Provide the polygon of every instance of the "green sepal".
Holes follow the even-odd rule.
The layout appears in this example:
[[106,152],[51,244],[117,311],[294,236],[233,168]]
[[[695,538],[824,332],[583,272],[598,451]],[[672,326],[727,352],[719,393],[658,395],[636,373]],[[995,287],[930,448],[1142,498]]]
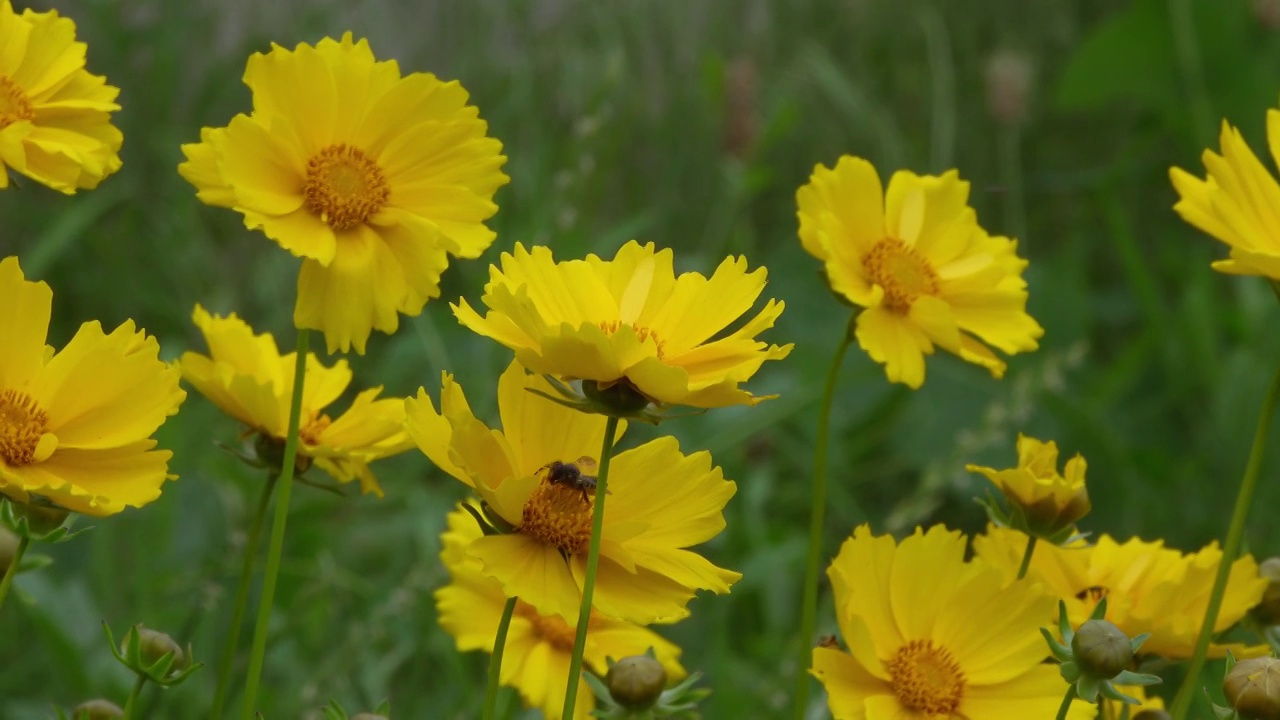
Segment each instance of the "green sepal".
[[[16,506],[20,504],[7,498],[0,497],[0,523],[20,537],[33,541],[48,543],[58,543],[67,541],[78,535],[91,530],[92,526],[83,528],[74,532],[70,530],[70,525],[72,514],[68,512],[67,519],[61,524],[53,529],[42,532],[37,528],[33,528],[29,518]],[[32,495],[32,506],[38,508],[46,507],[37,501],[39,496]],[[51,504],[48,508],[57,508]]]
[[197,670],[203,667],[203,663],[195,662],[192,648],[189,643],[186,649],[186,658],[189,663],[186,668],[174,672],[175,653],[171,652],[165,653],[150,665],[146,665],[141,656],[141,643],[138,625],[131,626],[125,637],[123,652],[115,641],[109,625],[104,621],[102,625],[113,655],[118,661],[133,672],[162,687],[173,687],[182,683]]

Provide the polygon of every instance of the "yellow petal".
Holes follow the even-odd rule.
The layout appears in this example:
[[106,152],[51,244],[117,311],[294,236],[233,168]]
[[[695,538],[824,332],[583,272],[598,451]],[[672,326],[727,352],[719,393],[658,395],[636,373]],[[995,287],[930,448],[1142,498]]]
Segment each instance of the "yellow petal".
[[16,257],[8,257],[0,260],[0,336],[5,339],[5,352],[0,353],[0,389],[21,389],[33,380],[43,361],[46,337],[51,313],[52,291],[46,283],[26,281]]

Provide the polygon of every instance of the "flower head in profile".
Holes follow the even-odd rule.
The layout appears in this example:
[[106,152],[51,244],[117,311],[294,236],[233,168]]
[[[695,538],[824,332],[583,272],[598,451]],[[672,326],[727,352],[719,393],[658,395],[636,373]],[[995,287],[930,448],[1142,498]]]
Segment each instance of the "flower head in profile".
[[453,308],[463,325],[514,350],[518,361],[532,371],[568,379],[591,381],[604,388],[624,383],[652,403],[708,408],[740,404],[755,404],[764,399],[739,388],[767,361],[785,358],[792,346],[769,345],[754,338],[772,325],[784,309],[784,303],[770,299],[755,317],[718,339],[710,340],[750,309],[764,288],[766,276],[764,267],[748,273],[746,258],[727,258],[709,278],[696,273],[674,274],[672,252],[630,241],[609,261],[590,254],[585,260],[555,261],[549,248],[535,245],[530,251],[518,243],[513,253],[503,253],[500,267],[492,267],[482,300],[489,310],[483,318],[463,299]]
[[[474,416],[460,387],[445,373],[438,412],[424,390],[406,402],[408,432],[434,464],[470,487],[513,532],[479,538],[469,546],[468,553],[482,562],[485,573],[499,580],[507,597],[517,596],[545,614],[577,619],[595,505],[594,493],[552,480],[547,467],[554,462],[581,464],[598,459],[607,420],[602,416],[577,412],[528,390],[551,391],[548,382],[513,363],[500,377],[498,391],[502,430],[491,429]],[[718,567],[688,548],[714,538],[725,526],[722,509],[736,491],[735,483],[725,480],[706,452],[683,455],[675,438],[664,437],[617,454],[610,463],[608,510],[603,522],[600,557],[592,607],[607,616],[638,623],[672,622],[687,616],[687,603],[700,588],[724,594],[741,575]]]
[[1061,474],[1058,469],[1058,449],[1055,442],[1045,442],[1020,434],[1017,441],[1018,467],[1002,470],[970,464],[966,466],[967,471],[981,473],[998,488],[1008,503],[1010,510],[1008,521],[1002,524],[1035,536],[1057,542],[1073,534],[1075,523],[1087,514],[1091,507],[1085,484],[1086,460],[1079,454],[1068,460]]
[[[205,337],[210,355],[186,351],[180,361],[183,378],[220,409],[269,442],[282,445],[287,435],[296,353],[281,356],[274,339],[269,333],[255,334],[250,326],[233,314],[227,317],[213,316],[197,304],[192,318]],[[377,399],[381,386],[359,392],[346,412],[334,417],[324,411],[345,391],[353,376],[345,360],[340,360],[332,367],[325,367],[313,353],[308,355],[301,407],[298,453],[300,461],[315,464],[341,483],[359,479],[363,493],[383,494],[368,463],[408,450],[413,445],[404,431],[404,400],[399,398]]]
[[85,322],[62,350],[46,347],[53,295],[47,283],[26,281],[15,257],[0,259],[0,336],[5,344],[0,356],[0,493],[23,503],[44,500],[71,511],[98,516],[116,514],[127,506],[140,507],[157,499],[168,474],[169,451],[156,450],[152,435],[178,408],[186,394],[180,389],[178,368],[160,361],[158,343],[128,321],[106,334],[98,322]]
[[1043,330],[1026,311],[1027,289],[1021,274],[1028,263],[1016,254],[1016,241],[988,234],[978,225],[975,212],[968,204],[969,186],[954,170],[939,176],[922,176],[902,170],[892,175],[886,192],[874,167],[866,160],[845,155],[832,169],[817,165],[808,183],[797,191],[799,234],[804,249],[824,264],[826,279],[834,293],[863,309],[857,316],[855,333],[861,347],[876,361],[884,364],[888,379],[918,389],[925,379],[924,356],[939,347],[1002,377],[1007,365],[990,348],[1010,354],[1036,349]]
[[[1280,185],[1247,145],[1239,131],[1223,121],[1220,137],[1220,154],[1206,149],[1202,156],[1207,175],[1202,179],[1176,167],[1170,169],[1170,178],[1180,198],[1173,208],[1184,220],[1229,246],[1229,259],[1213,262],[1212,267],[1221,272],[1240,275],[1254,275],[1280,280],[1280,219],[1275,209],[1280,206]],[[1280,110],[1271,109],[1267,114],[1267,134],[1273,160],[1280,156]]]
[[340,40],[322,39],[315,47],[300,43],[293,51],[275,45],[269,53],[251,56],[243,79],[252,91],[253,113],[236,115],[226,128],[204,128],[200,142],[182,146],[187,159],[178,169],[206,203],[240,211],[248,228],[259,229],[285,249],[303,259],[294,318],[296,326],[323,330],[329,351],[354,347],[362,354],[372,329],[390,333],[398,329],[398,314],[417,315],[428,300],[439,295],[438,281],[451,255],[463,258],[479,257],[495,236],[483,223],[498,210],[491,197],[507,180],[500,142],[487,136],[487,126],[461,86],[421,72],[402,76],[396,61],[376,61],[366,40],[353,42],[350,32]]
[[[1087,620],[1100,600],[1107,598],[1106,617],[1130,637],[1150,633],[1139,652],[1174,659],[1186,659],[1192,655],[1222,553],[1214,543],[1197,553],[1185,554],[1163,547],[1162,541],[1147,542],[1134,538],[1120,544],[1104,533],[1093,546],[1080,542],[1066,547],[1038,545],[1031,560],[1026,579],[1041,583],[1065,603],[1072,626],[1077,626]],[[1214,632],[1222,632],[1241,620],[1260,599],[1268,583],[1259,576],[1257,563],[1247,554],[1234,562]],[[1026,537],[1013,530],[991,527],[985,535],[974,538],[976,556],[1003,569],[1011,578],[1016,575],[1025,549]],[[1266,646],[1250,647],[1237,644],[1211,644],[1210,655],[1221,658],[1229,648],[1237,657],[1254,656],[1266,652]],[[1045,623],[1052,621],[1052,612]]]
[[[439,624],[454,637],[460,651],[479,650],[491,652],[506,599],[501,584],[485,573],[481,562],[467,553],[473,542],[481,538],[481,531],[473,517],[458,509],[448,515],[448,528],[441,538],[443,548],[441,556],[452,582],[435,592]],[[518,600],[508,632],[500,683],[517,689],[527,707],[541,708],[547,717],[559,717],[562,711],[576,629],[576,617],[567,623],[561,616],[540,613],[527,603]],[[671,680],[678,680],[686,674],[678,661],[680,649],[649,629],[594,613],[590,619],[583,659],[586,667],[602,675],[607,669],[606,660],[641,654],[652,647]],[[574,718],[586,720],[595,706],[595,698],[586,682],[579,686]]]
[[[828,571],[834,594],[838,625],[848,650],[826,646],[814,649],[813,672],[826,689],[832,714],[838,720],[932,720],[936,718],[1053,718],[1067,688],[1055,667],[1044,663],[1047,652],[1039,628],[1054,611],[1056,601],[1032,584],[1014,581],[981,561],[965,562],[966,540],[962,535],[939,526],[917,531],[897,544],[891,536],[874,536],[864,524],[846,541]],[[1074,720],[1092,717],[1093,707],[1075,702],[1068,716]]]
[[120,109],[115,100],[119,90],[85,69],[87,45],[75,40],[75,23],[54,11],[38,12],[28,9],[18,15],[9,0],[0,0],[0,93],[0,190],[9,186],[8,169],[68,195],[79,189],[92,189],[122,165],[118,154],[124,136],[111,122],[111,113]]

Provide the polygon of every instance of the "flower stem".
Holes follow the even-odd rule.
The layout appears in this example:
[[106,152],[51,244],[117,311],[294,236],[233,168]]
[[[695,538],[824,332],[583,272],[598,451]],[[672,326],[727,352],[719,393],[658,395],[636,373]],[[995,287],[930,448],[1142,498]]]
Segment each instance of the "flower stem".
[[497,631],[488,669],[487,685],[482,718],[486,720],[492,720],[496,717],[495,713],[500,682],[500,673],[508,631],[516,604],[517,598],[513,596],[506,601]]
[[248,532],[240,575],[238,581],[231,624],[227,634],[222,656],[218,669],[216,691],[210,716],[216,720],[222,718],[230,686],[230,675],[241,633],[258,548],[271,494],[278,477],[275,472],[271,472],[263,485],[257,509]]
[[794,701],[794,719],[801,720],[805,716],[810,692],[810,678],[807,671],[811,664],[813,635],[815,631],[819,565],[822,553],[822,534],[825,516],[826,480],[831,413],[836,383],[846,353],[852,341],[852,329],[844,333],[829,369],[820,408],[814,453],[808,550],[805,569],[800,640]]
[[147,676],[140,673],[137,675],[131,691],[126,703],[123,716],[124,720],[134,720],[136,717],[136,704],[141,691],[147,680]]
[[573,720],[581,674],[585,645],[592,605],[600,548],[603,524],[605,501],[608,495],[607,478],[618,421],[617,417],[609,416],[606,423],[600,456],[591,535],[582,591],[582,597],[562,716],[562,720]]
[[14,553],[9,565],[6,570],[2,579],[0,579],[0,608],[2,608],[13,580],[17,573],[22,558],[31,540],[27,537],[20,537]]
[[296,344],[296,362],[287,435],[279,482],[280,486],[273,521],[267,560],[259,604],[247,677],[242,716],[243,720],[254,720],[257,698],[266,646],[269,623],[280,566],[293,479],[296,463],[301,407],[310,331],[299,327]]
[[1028,536],[1028,540],[1018,573],[1017,578],[1019,580],[1025,578],[1027,572],[1030,564],[1037,541],[1036,536]]
[[1065,695],[1056,715],[1056,720],[1066,720],[1070,706],[1075,698],[1077,697],[1074,685],[1069,685]]
[[1264,399],[1248,461],[1244,472],[1227,532],[1220,562],[1193,655],[1183,682],[1175,698],[1171,714],[1175,720],[1185,720],[1198,684],[1198,677],[1205,663],[1208,648],[1223,600],[1231,568],[1240,552],[1248,513],[1260,473],[1271,421],[1280,393],[1280,368],[1278,368]]

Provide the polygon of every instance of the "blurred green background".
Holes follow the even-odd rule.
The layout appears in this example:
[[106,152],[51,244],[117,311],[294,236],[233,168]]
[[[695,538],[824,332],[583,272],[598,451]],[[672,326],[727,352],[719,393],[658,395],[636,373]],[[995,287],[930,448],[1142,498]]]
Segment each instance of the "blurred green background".
[[[1268,378],[1280,352],[1280,309],[1264,281],[1221,276],[1207,266],[1226,251],[1175,217],[1168,166],[1201,172],[1199,157],[1226,116],[1265,159],[1264,116],[1280,94],[1280,3],[1239,0],[958,0],[622,1],[567,0],[438,2],[68,0],[54,6],[76,20],[93,71],[121,88],[124,169],[94,191],[67,198],[30,183],[0,195],[0,255],[18,254],[29,277],[47,280],[55,290],[52,343],[61,346],[83,320],[137,321],[160,338],[165,357],[204,347],[188,318],[195,303],[239,314],[288,345],[297,261],[226,210],[204,207],[176,172],[181,145],[250,106],[241,75],[248,54],[351,30],[404,69],[460,79],[505,147],[512,183],[498,193],[497,241],[483,260],[450,267],[442,298],[478,300],[490,261],[517,242],[552,245],[558,257],[606,254],[633,237],[675,248],[679,269],[708,272],[730,252],[770,268],[768,295],[786,300],[787,310],[767,340],[797,344],[789,360],[764,369],[751,388],[782,397],[753,409],[725,409],[662,426],[689,451],[707,448],[740,490],[727,509],[728,527],[704,552],[745,576],[729,596],[696,599],[690,620],[664,629],[716,691],[704,708],[707,718],[781,717],[792,686],[816,399],[848,310],[829,295],[796,238],[794,194],[817,163],[832,164],[843,152],[869,157],[883,172],[961,170],[985,228],[1021,238],[1033,314],[1047,329],[1040,352],[1014,358],[1003,382],[950,357],[933,357],[920,392],[889,386],[880,367],[855,350],[844,367],[835,413],[827,555],[861,521],[893,533],[933,521],[976,531],[985,519],[970,497],[982,486],[963,463],[1012,465],[1016,432],[1025,431],[1087,456],[1095,509],[1082,529],[1196,549],[1223,531]],[[267,718],[313,718],[331,697],[356,713],[389,696],[398,719],[477,717],[485,655],[460,655],[435,621],[431,591],[444,580],[437,556],[443,517],[464,492],[415,451],[377,466],[387,498],[341,498],[303,488],[296,492],[264,685]],[[97,695],[124,701],[130,678],[110,657],[99,626],[143,622],[194,644],[198,659],[216,661],[250,506],[263,478],[214,447],[240,431],[202,398],[193,395],[159,434],[181,478],[146,509],[91,523],[93,532],[52,549],[54,567],[18,578],[19,596],[0,615],[0,719],[28,720]],[[383,385],[389,394],[438,393],[441,370],[456,373],[480,415],[494,416],[494,381],[510,353],[462,329],[440,301],[351,360],[360,386]],[[176,690],[147,693],[148,718],[203,718],[215,680],[212,666]],[[1271,457],[1247,540],[1257,554],[1280,552],[1280,525],[1270,521],[1280,495]],[[819,630],[835,626],[825,591]],[[656,429],[636,427],[627,442],[653,437]],[[814,718],[827,716],[815,688]]]

